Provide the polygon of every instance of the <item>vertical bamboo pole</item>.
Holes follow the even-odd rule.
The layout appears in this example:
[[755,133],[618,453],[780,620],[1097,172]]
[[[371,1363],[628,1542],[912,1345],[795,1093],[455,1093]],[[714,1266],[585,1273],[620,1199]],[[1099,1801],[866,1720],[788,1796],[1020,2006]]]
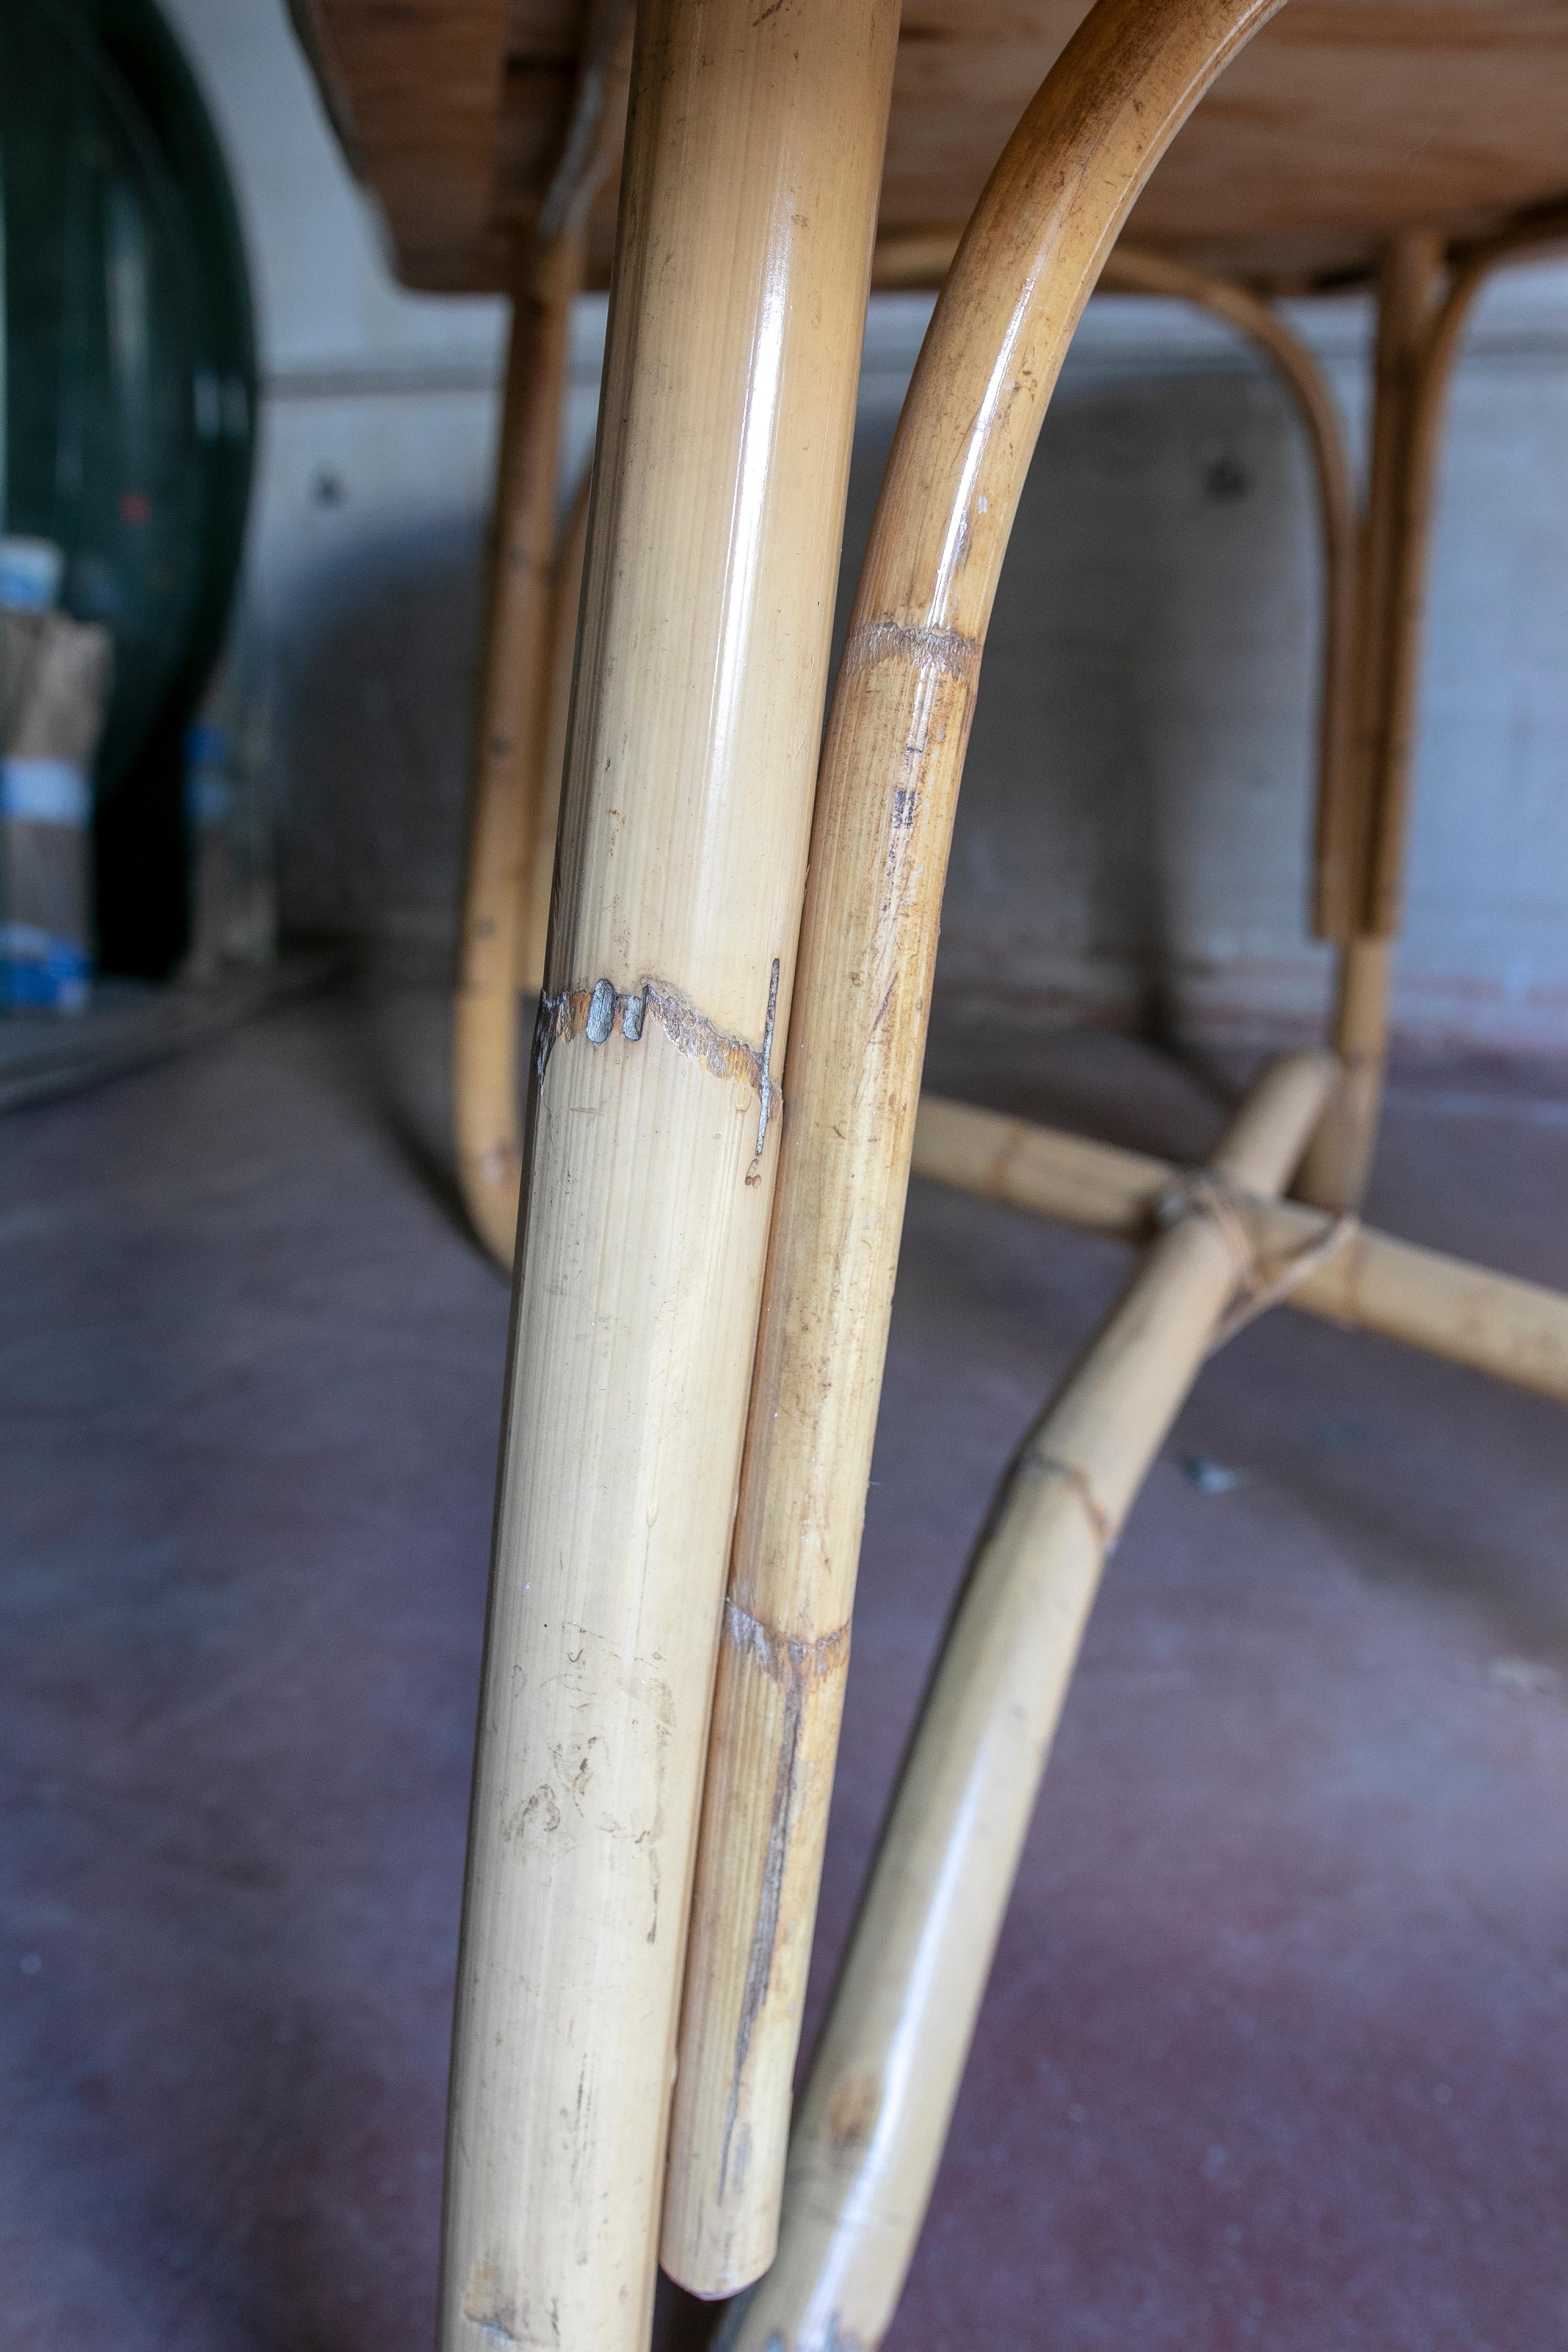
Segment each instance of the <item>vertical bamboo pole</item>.
[[666,2269],[699,2294],[729,2293],[766,2266],[774,2241],[789,2102],[847,1660],[847,1627],[904,1202],[945,864],[984,632],[1021,486],[1066,346],[1127,210],[1171,138],[1227,58],[1272,14],[1279,0],[1100,0],[1058,61],[1008,144],[954,260],[923,347],[891,455],[845,650],[818,793],[791,1061],[791,1093],[715,1701],[662,2245]]
[[553,597],[549,666],[546,742],[540,792],[532,814],[532,835],[524,854],[518,927],[515,986],[518,996],[537,998],[542,992],[572,688],[583,587],[591,478],[586,475],[575,498],[559,553]]
[[[563,150],[533,226],[518,238],[514,298],[489,562],[458,982],[453,1008],[453,1116],[458,1181],[474,1228],[490,1254],[510,1269],[513,1258],[521,1170],[519,981],[523,960],[524,901],[531,903],[542,807],[559,790],[559,767],[552,774],[550,701],[560,444],[573,304],[583,285],[589,213],[620,151],[629,55],[629,0],[592,0]],[[542,969],[542,934],[528,984],[537,992]]]
[[1340,943],[1331,1039],[1346,1070],[1345,1081],[1308,1154],[1299,1186],[1303,1198],[1336,1211],[1354,1207],[1364,1189],[1376,1140],[1386,1059],[1391,941],[1397,927],[1435,455],[1433,439],[1416,428],[1446,257],[1440,239],[1417,230],[1394,240],[1379,279],[1375,399],[1371,469],[1357,605],[1356,737],[1346,791],[1321,803],[1317,849],[1318,929]]
[[562,410],[572,302],[582,283],[585,239],[581,228],[541,252],[531,232],[520,240],[519,281],[514,296],[489,579],[458,977],[453,1009],[453,1115],[459,1185],[475,1231],[494,1257],[510,1265],[521,1163],[516,937],[525,844],[531,838],[544,758],[548,655]]
[[[1153,1244],[1095,1341],[1029,1435],[1005,1478],[975,1554],[909,1751],[792,2141],[779,2256],[725,2341],[736,2352],[871,2352],[890,2322],[926,2210],[1022,1846],[1102,1566],[1148,1468],[1201,1365],[1240,1269],[1223,1222],[1194,1207]],[[1301,1055],[1274,1067],[1256,1088],[1215,1156],[1215,1175],[1235,1186],[1276,1194],[1289,1177],[1338,1074],[1331,1056]]]
[[1359,1201],[1370,1167],[1381,1108],[1393,936],[1398,926],[1405,852],[1411,753],[1432,513],[1447,393],[1471,307],[1493,270],[1507,260],[1568,243],[1568,210],[1561,205],[1535,209],[1457,257],[1441,308],[1434,307],[1447,258],[1431,237],[1412,235],[1391,250],[1381,282],[1377,390],[1372,474],[1358,601],[1358,632],[1363,660],[1358,692],[1362,738],[1340,803],[1322,803],[1318,859],[1319,936],[1341,941],[1332,1035],[1348,1077],[1304,1163],[1299,1190],[1304,1199],[1339,1212]]
[[499,2342],[629,2352],[647,2341],[697,1809],[777,1150],[780,1050],[793,977],[897,16],[884,0],[795,0],[788,11],[730,0],[644,0],[637,32],[560,856],[531,1116],[455,2028],[442,2305],[444,2352],[492,2352]]

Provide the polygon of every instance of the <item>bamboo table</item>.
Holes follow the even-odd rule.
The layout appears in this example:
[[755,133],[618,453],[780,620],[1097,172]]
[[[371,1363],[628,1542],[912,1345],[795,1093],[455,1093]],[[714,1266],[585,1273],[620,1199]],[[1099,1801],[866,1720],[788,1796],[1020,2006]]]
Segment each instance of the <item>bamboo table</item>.
[[[1100,1567],[1147,1465],[1211,1344],[1283,1296],[1568,1400],[1568,1301],[1365,1232],[1353,1217],[1375,1139],[1401,878],[1426,531],[1446,383],[1473,296],[1497,264],[1568,233],[1568,7],[1539,0],[910,0],[900,26],[882,0],[643,0],[631,53],[625,5],[294,0],[341,136],[382,200],[409,282],[514,291],[456,1041],[459,1165],[477,1228],[518,1279],[453,2053],[442,2341],[634,2352],[647,2341],[656,2257],[699,2294],[736,2294],[723,2339],[740,2352],[847,2352],[881,2339],[913,2251],[1027,1819]],[[942,879],[990,610],[1024,476],[1071,333],[1096,283],[1196,300],[1258,341],[1285,374],[1310,437],[1327,551],[1314,924],[1340,950],[1331,1053],[1290,1057],[1257,1086],[1209,1170],[1178,1171],[945,1104],[917,1110]],[[1126,1294],[1008,1472],[921,1717],[787,2157],[789,2099],[846,1672],[853,1587],[905,1191],[911,1164],[948,1181],[1149,1242]],[[869,284],[942,287],[890,457],[817,766],[861,324]],[[1274,299],[1367,283],[1379,296],[1376,400],[1369,487],[1358,511],[1332,400]],[[605,378],[592,494],[558,545],[553,502],[565,324],[572,291],[604,274],[629,75]],[[515,1099],[518,1003],[540,1001],[526,1108]]]

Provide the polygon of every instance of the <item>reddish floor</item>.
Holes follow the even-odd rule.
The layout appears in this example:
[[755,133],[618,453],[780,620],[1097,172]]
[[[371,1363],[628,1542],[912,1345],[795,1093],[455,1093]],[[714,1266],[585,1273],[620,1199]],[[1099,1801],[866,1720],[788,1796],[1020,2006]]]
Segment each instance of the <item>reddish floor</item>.
[[[333,1001],[280,1012],[202,1053],[0,1128],[0,1640],[4,1794],[0,1959],[7,2125],[0,2147],[0,2344],[9,2352],[425,2352],[430,2341],[447,2032],[507,1298],[455,1224],[440,1171],[435,1008]],[[1284,1312],[1249,1331],[1205,1372],[1116,1556],[1064,1722],[893,2352],[1555,2352],[1568,2319],[1563,1798],[1568,1653],[1564,1425],[1553,1407]],[[917,1186],[895,1318],[819,1953],[818,2002],[947,1604],[996,1471],[1120,1276],[1118,1250]],[[1395,1092],[1373,1213],[1398,1230],[1568,1286],[1568,1107],[1486,1072],[1412,1074]],[[1141,1048],[1073,1038],[938,1053],[937,1080],[1156,1149],[1201,1153],[1219,1112],[1194,1080]],[[1223,1493],[1194,1481],[1193,1456],[1238,1474]]]

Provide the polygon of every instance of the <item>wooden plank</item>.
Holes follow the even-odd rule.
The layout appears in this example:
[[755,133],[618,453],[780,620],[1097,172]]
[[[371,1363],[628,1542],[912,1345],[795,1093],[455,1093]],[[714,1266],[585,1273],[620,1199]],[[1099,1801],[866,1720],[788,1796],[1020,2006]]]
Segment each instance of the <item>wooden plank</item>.
[[[1205,102],[1132,215],[1131,236],[1207,267],[1285,282],[1368,271],[1393,235],[1420,226],[1462,239],[1487,234],[1513,212],[1568,190],[1568,11],[1555,0],[1295,0]],[[499,287],[504,283],[504,226],[527,224],[554,163],[587,14],[585,0],[292,0],[341,131],[383,204],[405,282],[426,287]],[[880,216],[887,234],[963,225],[1026,101],[1087,11],[1088,0],[909,0],[903,15]],[[591,265],[601,278],[607,265],[613,190],[596,218]]]
[[[387,224],[404,283],[433,291],[505,286],[511,247],[499,223],[494,197],[507,25],[506,0],[291,0],[291,12],[352,165],[373,191]],[[559,107],[563,126],[572,90],[568,82]]]

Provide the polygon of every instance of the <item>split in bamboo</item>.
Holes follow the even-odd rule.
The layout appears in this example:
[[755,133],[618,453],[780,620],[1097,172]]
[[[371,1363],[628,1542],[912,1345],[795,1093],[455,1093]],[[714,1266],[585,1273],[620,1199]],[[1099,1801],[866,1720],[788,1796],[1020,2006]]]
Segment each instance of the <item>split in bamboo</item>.
[[[1240,1205],[1260,1266],[1303,1272],[1289,1293],[1289,1304],[1326,1319],[1368,1330],[1568,1404],[1568,1297],[1403,1242],[1355,1223],[1339,1238],[1332,1215],[1293,1202],[1252,1199]],[[1142,1241],[1181,1171],[1162,1160],[929,1095],[921,1099],[914,1143],[912,1172],[972,1193],[1124,1240]],[[1338,1238],[1331,1254],[1313,1262],[1326,1242]]]
[[640,2352],[647,2335],[698,1802],[777,1152],[783,1038],[794,972],[897,18],[879,0],[801,0],[786,14],[709,0],[647,0],[640,5],[558,865],[530,1119],[455,2026],[442,2293],[444,2352],[493,2352],[498,2342]]
[[550,652],[549,722],[542,789],[533,814],[532,840],[525,844],[518,917],[515,995],[518,1000],[537,999],[542,992],[572,688],[581,604],[592,475],[585,476],[573,502],[557,562]]
[[1190,1185],[1182,1209],[1151,1245],[1098,1337],[1029,1434],[1004,1482],[973,1558],[910,1744],[792,2138],[778,2258],[723,2340],[728,2352],[825,2352],[849,2344],[871,2352],[890,2323],[926,2210],[1021,1850],[1100,1575],[1145,1474],[1201,1367],[1226,1304],[1249,1270],[1234,1216],[1220,1208],[1237,1192],[1276,1194],[1289,1179],[1339,1073],[1331,1055],[1303,1054],[1275,1066],[1253,1090],[1215,1153],[1205,1189]]
[[453,1007],[453,1119],[458,1181],[474,1230],[494,1258],[511,1268],[521,1165],[519,985],[539,991],[543,965],[527,971],[521,954],[524,910],[533,898],[542,807],[559,793],[550,767],[552,622],[557,604],[556,527],[561,433],[572,309],[584,279],[588,218],[595,198],[615,163],[621,142],[629,26],[627,0],[602,0],[593,14],[562,159],[534,226],[520,236],[487,592],[458,983]]
[[964,237],[936,307],[892,449],[849,629],[819,783],[791,1056],[792,1080],[710,1740],[662,2243],[666,2269],[699,2294],[730,2293],[767,2266],[774,2242],[789,2105],[848,1653],[847,1631],[917,1102],[943,877],[984,634],[1016,504],[1050,393],[1077,321],[1140,187],[1222,66],[1274,12],[1279,0],[1100,0],[1065,50],[1009,142]]

